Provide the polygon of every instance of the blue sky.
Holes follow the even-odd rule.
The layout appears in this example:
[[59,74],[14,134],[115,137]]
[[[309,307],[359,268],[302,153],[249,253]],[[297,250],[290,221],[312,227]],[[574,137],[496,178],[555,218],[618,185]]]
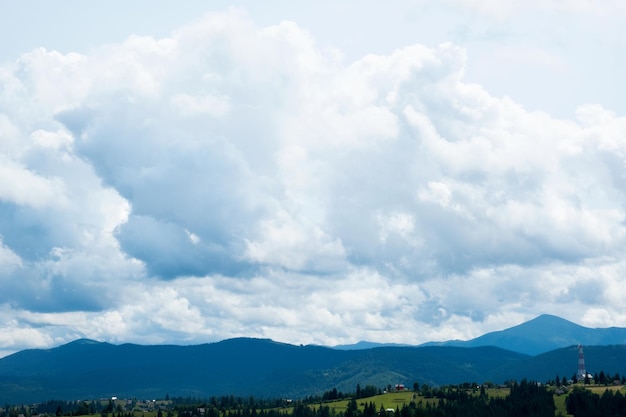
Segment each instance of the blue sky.
[[620,94],[624,89],[626,8],[620,2],[447,0],[391,2],[191,2],[60,2],[27,1],[7,5],[0,19],[0,228],[0,350],[5,354],[24,348],[53,346],[81,337],[114,342],[191,344],[239,336],[266,337],[290,343],[343,344],[362,340],[409,343],[475,337],[549,312],[591,327],[626,326],[623,310],[626,237],[625,216],[626,106]]

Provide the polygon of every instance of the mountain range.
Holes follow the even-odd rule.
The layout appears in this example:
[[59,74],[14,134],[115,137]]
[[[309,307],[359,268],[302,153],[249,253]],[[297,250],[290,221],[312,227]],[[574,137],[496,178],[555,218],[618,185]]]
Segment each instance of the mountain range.
[[466,382],[502,382],[506,380],[526,378],[539,381],[554,379],[556,375],[570,377],[577,372],[578,342],[583,344],[588,371],[626,374],[626,328],[589,329],[556,317],[544,315],[515,327],[484,335],[474,340],[441,342],[418,346],[381,346],[353,349],[316,346],[297,346],[264,339],[242,338],[230,339],[215,343],[187,346],[163,345],[146,346],[131,344],[118,345],[82,339],[55,348],[25,350],[0,359],[0,402],[13,404],[35,402],[51,399],[93,399],[114,396],[130,398],[162,398],[166,395],[205,398],[222,395],[254,396],[263,398],[298,397],[317,395],[333,388],[346,392],[354,391],[357,384],[384,387],[400,383],[411,387],[413,383],[436,385]]
[[[611,327],[607,328],[587,328],[571,322],[557,316],[544,314],[522,324],[500,331],[492,332],[467,341],[455,340],[440,342],[429,342],[419,346],[444,346],[467,347],[494,346],[513,351],[530,355],[536,355],[567,346],[580,344],[589,345],[603,345],[626,344],[626,328]],[[386,346],[403,346],[397,345],[374,343],[362,341],[356,344],[335,346],[335,348],[346,350],[361,349]]]

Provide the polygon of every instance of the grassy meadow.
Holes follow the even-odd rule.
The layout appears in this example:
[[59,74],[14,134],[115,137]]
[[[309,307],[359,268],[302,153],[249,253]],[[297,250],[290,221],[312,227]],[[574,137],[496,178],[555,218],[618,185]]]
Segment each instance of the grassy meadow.
[[[362,411],[366,405],[373,402],[377,410],[381,408],[388,409],[399,409],[413,401],[417,404],[422,403],[423,406],[429,403],[434,405],[440,400],[437,398],[428,398],[417,395],[412,391],[395,391],[382,394],[357,400],[357,405]],[[320,403],[310,404],[309,406],[318,409],[322,404],[337,412],[342,412],[347,409],[350,399],[342,399],[344,400],[331,401]],[[594,393],[600,395],[606,390],[619,391],[626,396],[626,386],[620,385],[612,386],[588,385],[584,388]],[[566,403],[567,394],[553,396],[556,408],[555,416],[570,416],[566,411]],[[490,398],[503,397],[507,396],[511,390],[504,388],[495,387],[486,389],[486,393]],[[132,413],[134,417],[157,417],[157,411],[143,412],[136,411]],[[285,407],[280,410],[289,413],[293,411],[293,407]],[[478,390],[476,390],[474,394],[478,395]]]

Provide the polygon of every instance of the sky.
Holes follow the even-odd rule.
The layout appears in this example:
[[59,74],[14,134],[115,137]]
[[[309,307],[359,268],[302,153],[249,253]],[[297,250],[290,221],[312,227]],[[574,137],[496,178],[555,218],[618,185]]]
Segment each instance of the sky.
[[471,338],[515,325],[548,312],[588,327],[626,326],[626,101],[622,97],[626,87],[626,5],[618,0],[526,1],[503,0],[289,1],[61,1],[26,0],[4,4],[0,20],[0,357],[26,348],[49,348],[81,338],[120,343],[195,345],[239,336],[267,338],[287,343],[333,345],[366,341],[417,344],[429,341]]

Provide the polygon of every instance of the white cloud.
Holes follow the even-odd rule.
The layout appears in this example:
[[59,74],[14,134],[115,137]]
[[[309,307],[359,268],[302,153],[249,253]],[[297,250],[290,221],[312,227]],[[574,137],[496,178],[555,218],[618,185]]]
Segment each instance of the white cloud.
[[[292,342],[338,344],[364,339],[417,343],[431,339],[466,338],[546,312],[583,311],[586,323],[626,325],[620,312],[623,277],[620,255],[625,250],[625,207],[626,119],[599,105],[580,105],[576,120],[557,119],[544,112],[530,112],[510,98],[500,98],[465,80],[468,52],[448,42],[432,48],[415,45],[345,63],[337,55],[317,47],[315,37],[291,21],[260,29],[238,9],[223,14],[212,14],[161,39],[140,35],[78,55],[37,49],[0,70],[0,135],[0,290],[4,316],[15,318],[5,345],[23,347],[18,335],[36,331],[41,345],[82,337],[147,343],[198,342],[233,336],[270,337]],[[599,271],[601,285],[594,282],[592,271]]]
[[227,98],[210,96],[195,97],[185,94],[176,94],[171,98],[171,102],[174,108],[179,111],[183,115],[191,115],[206,114],[206,115],[218,117],[226,115],[230,110],[230,105]]
[[338,268],[345,267],[345,250],[339,239],[333,239],[324,232],[319,226],[307,224],[306,220],[295,219],[283,210],[279,210],[274,219],[262,221],[260,225],[260,240],[247,241],[245,256],[252,261],[277,266],[281,266],[292,270],[327,271],[332,271]]
[[48,348],[53,341],[48,335],[35,329],[8,326],[1,328],[2,337],[0,335],[0,345],[4,346],[36,348]]
[[45,178],[37,175],[31,171],[15,164],[13,161],[2,159],[0,162],[0,199],[10,203],[38,208],[63,204],[65,195],[65,191],[62,182],[55,178]]

